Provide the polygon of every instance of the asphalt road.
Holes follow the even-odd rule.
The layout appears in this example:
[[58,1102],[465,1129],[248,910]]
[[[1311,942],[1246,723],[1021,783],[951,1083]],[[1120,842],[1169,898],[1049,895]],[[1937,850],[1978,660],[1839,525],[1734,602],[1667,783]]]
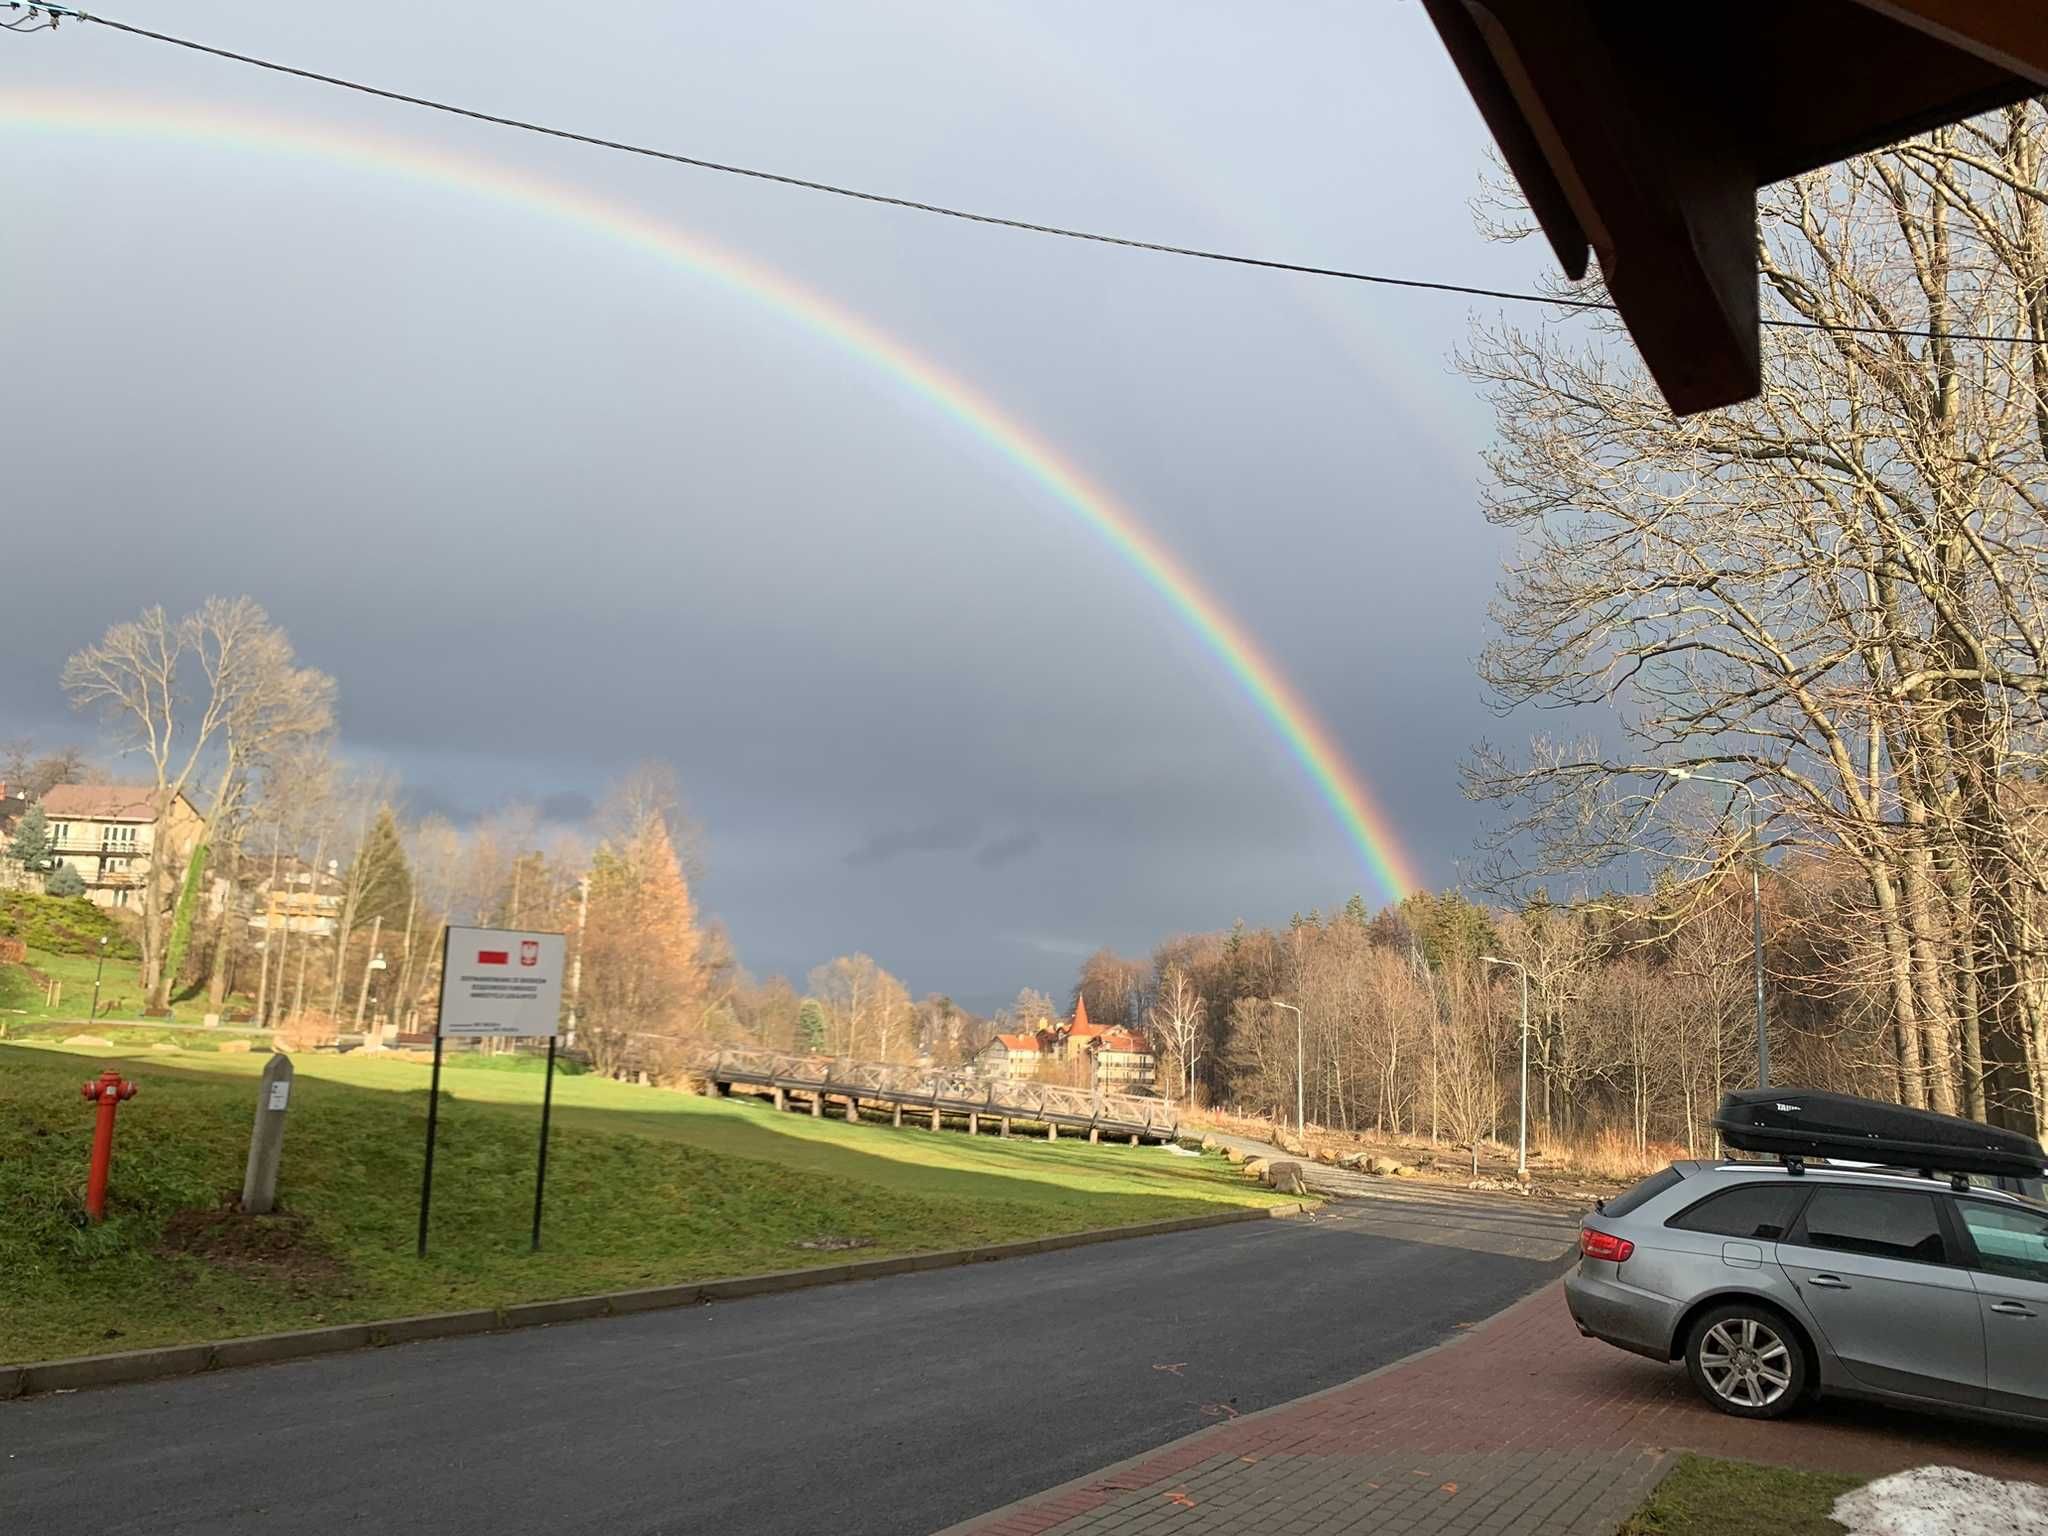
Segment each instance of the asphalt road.
[[931,1531],[1221,1420],[1336,1384],[1423,1347],[1503,1307],[1557,1273],[1572,1230],[1553,1216],[1471,1201],[1344,1202],[1317,1218],[1259,1222],[679,1311],[414,1345],[158,1383],[0,1403],[0,1533],[326,1533],[419,1530],[449,1536],[537,1533],[914,1533]]

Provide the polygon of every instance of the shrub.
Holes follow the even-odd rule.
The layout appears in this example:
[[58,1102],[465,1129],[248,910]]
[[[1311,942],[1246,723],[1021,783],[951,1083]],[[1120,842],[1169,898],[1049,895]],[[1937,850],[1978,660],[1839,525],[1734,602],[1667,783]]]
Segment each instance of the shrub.
[[126,929],[111,914],[79,896],[66,897],[26,892],[0,891],[0,936],[19,939],[30,948],[58,954],[87,955],[97,951],[100,937],[107,937],[109,958],[139,960],[139,948]]
[[322,1010],[306,1009],[287,1017],[274,1033],[277,1045],[288,1051],[307,1051],[331,1044],[338,1038],[338,1029],[334,1017]]

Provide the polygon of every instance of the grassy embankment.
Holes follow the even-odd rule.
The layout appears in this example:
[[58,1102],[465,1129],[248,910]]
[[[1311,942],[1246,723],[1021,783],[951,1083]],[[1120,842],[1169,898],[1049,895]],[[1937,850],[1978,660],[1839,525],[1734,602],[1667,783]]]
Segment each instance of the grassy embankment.
[[[252,1221],[225,1208],[239,1189],[262,1054],[159,1052],[125,1044],[108,1051],[0,1045],[0,1362],[17,1361],[823,1264],[867,1257],[992,1242],[1276,1202],[1214,1157],[1178,1158],[1159,1148],[1100,1147],[859,1126],[583,1076],[557,1078],[544,1252],[527,1252],[541,1083],[537,1073],[452,1066],[444,1072],[430,1258],[413,1257],[428,1073],[417,1062],[356,1056],[299,1056],[276,1216]],[[118,1065],[142,1090],[121,1109],[107,1222],[85,1227],[80,1213],[93,1115],[78,1087],[103,1064]]]
[[1861,1485],[1861,1479],[1832,1474],[1686,1455],[1622,1529],[1620,1536],[1839,1536],[1845,1529],[1828,1514],[1837,1498]]

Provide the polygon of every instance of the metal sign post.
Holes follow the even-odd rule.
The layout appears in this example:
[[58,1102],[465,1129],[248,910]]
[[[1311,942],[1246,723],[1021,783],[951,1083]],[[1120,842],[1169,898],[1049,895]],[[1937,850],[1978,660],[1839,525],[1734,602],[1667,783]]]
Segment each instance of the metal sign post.
[[[440,1014],[437,1010],[437,1016],[423,1167],[417,1245],[417,1256],[423,1259],[427,1253],[428,1227],[443,1051],[443,1039]],[[444,928],[441,967],[444,999],[447,986],[450,930]]]
[[554,1067],[566,946],[564,934],[450,926],[444,933],[441,984],[421,1194],[418,1255],[426,1255],[443,1043],[448,1038],[547,1038],[549,1046],[536,1183],[533,1247],[538,1250]]
[[538,1252],[541,1245],[541,1229],[552,1093],[552,1084],[556,1055],[557,1039],[551,1035],[548,1040],[548,1045],[536,1180],[531,1247],[531,1251]]

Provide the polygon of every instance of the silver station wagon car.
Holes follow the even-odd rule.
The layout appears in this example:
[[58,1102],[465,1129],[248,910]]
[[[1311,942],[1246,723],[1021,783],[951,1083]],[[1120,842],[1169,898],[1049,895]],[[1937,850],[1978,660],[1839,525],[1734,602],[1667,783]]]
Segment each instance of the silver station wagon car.
[[1776,1418],[1822,1392],[1872,1398],[1918,1407],[2036,1422],[2048,1421],[2048,1205],[2003,1190],[1889,1169],[1851,1169],[1825,1163],[1681,1162],[1649,1178],[1590,1215],[1581,1234],[1581,1261],[1565,1283],[1568,1306],[1582,1333],[1660,1361],[1683,1359],[1698,1390],[1718,1409],[1747,1418]]

